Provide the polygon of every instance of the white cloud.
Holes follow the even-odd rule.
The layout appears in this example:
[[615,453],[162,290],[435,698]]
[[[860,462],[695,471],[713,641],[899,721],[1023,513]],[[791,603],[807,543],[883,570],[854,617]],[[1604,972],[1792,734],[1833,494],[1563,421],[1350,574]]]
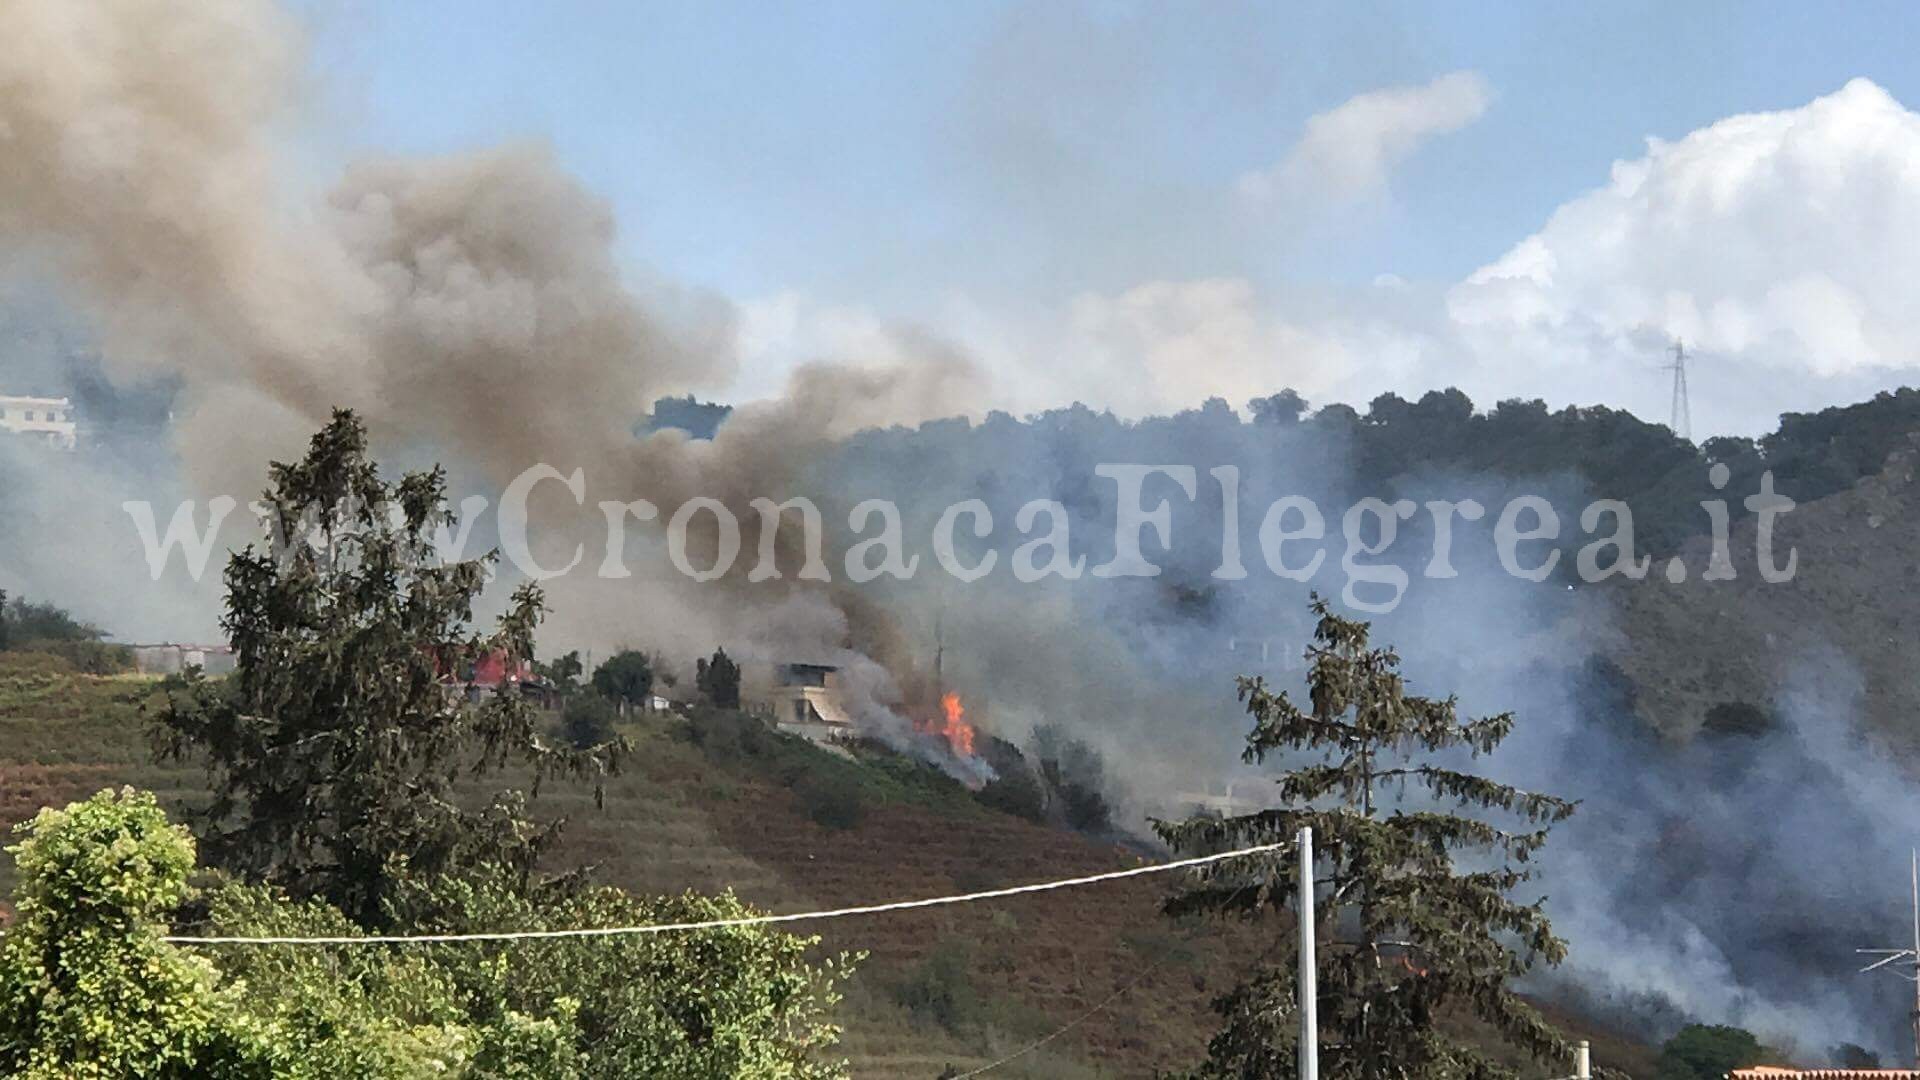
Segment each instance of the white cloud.
[[1124,413],[1136,414],[1188,407],[1215,395],[1239,406],[1252,397],[1290,385],[1310,393],[1323,389],[1357,362],[1335,338],[1294,326],[1265,309],[1247,280],[1227,278],[1146,283],[1116,295],[1083,294],[1072,303],[1062,352],[1102,375],[1104,403]]
[[1363,93],[1309,120],[1303,137],[1281,161],[1267,169],[1245,174],[1238,183],[1242,195],[1261,202],[1307,198],[1337,202],[1358,201],[1381,191],[1391,171],[1430,138],[1457,131],[1484,115],[1492,96],[1485,79],[1476,72],[1462,71],[1441,76],[1424,85],[1383,88]]
[[[951,295],[924,319],[967,352],[991,378],[991,392],[972,403],[1027,412],[1078,401],[1133,416],[1189,408],[1214,395],[1235,404],[1291,386],[1317,403],[1345,401],[1362,408],[1376,395],[1457,385],[1484,407],[1506,397],[1544,398],[1554,405],[1608,403],[1652,420],[1666,420],[1668,383],[1659,366],[1672,339],[1684,338],[1694,359],[1693,417],[1695,434],[1756,433],[1772,429],[1779,413],[1854,401],[1909,378],[1920,365],[1920,309],[1910,291],[1920,276],[1920,119],[1870,82],[1858,80],[1797,110],[1730,117],[1672,142],[1652,141],[1645,157],[1616,163],[1605,186],[1563,204],[1540,230],[1456,284],[1409,281],[1384,273],[1368,285],[1268,291],[1239,276],[1168,279],[1079,294],[1062,307],[987,305]],[[889,320],[864,309],[814,304],[798,293],[742,305],[743,366],[772,389],[793,362],[824,355],[898,363],[915,351]]]
[[1645,158],[1615,164],[1608,185],[1559,207],[1542,229],[1453,289],[1448,306],[1453,319],[1469,329],[1498,335],[1545,334],[1549,340],[1683,338],[1698,350],[1747,364],[1827,376],[1920,365],[1920,310],[1911,288],[1920,275],[1920,118],[1870,81],[1859,79],[1799,109],[1731,117],[1672,142],[1651,141]]

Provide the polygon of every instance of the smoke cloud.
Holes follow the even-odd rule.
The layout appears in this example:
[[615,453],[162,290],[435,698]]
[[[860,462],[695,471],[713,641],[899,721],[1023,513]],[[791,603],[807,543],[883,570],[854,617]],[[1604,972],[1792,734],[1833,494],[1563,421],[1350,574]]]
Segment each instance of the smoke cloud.
[[[1235,674],[1298,679],[1308,586],[1254,571],[1243,581],[1216,578],[1227,505],[1205,478],[1216,464],[1245,470],[1233,505],[1244,536],[1283,494],[1344,507],[1360,496],[1474,498],[1491,507],[1524,492],[1575,505],[1583,494],[1573,478],[1402,477],[1393,492],[1355,491],[1357,470],[1337,429],[1248,425],[1223,404],[1131,424],[1081,408],[968,422],[984,391],[968,357],[928,336],[892,329],[884,357],[845,356],[800,368],[779,398],[739,408],[711,441],[633,428],[656,397],[723,385],[733,374],[736,313],[726,299],[632,275],[615,257],[611,212],[533,142],[450,156],[361,161],[332,184],[309,185],[287,154],[306,76],[299,25],[265,0],[0,5],[0,246],[56,275],[118,378],[179,377],[172,429],[180,492],[163,457],[147,473],[76,463],[59,476],[3,458],[9,506],[79,499],[84,509],[8,520],[3,586],[91,598],[99,619],[111,594],[140,597],[133,625],[160,625],[172,604],[204,620],[210,601],[129,584],[130,532],[104,511],[126,497],[257,490],[266,458],[290,456],[336,405],[358,409],[389,457],[446,460],[464,484],[501,486],[537,462],[590,478],[584,507],[559,483],[538,488],[536,554],[555,567],[606,529],[598,501],[717,499],[751,522],[750,499],[809,494],[835,523],[867,497],[897,501],[910,535],[925,537],[946,505],[978,497],[993,511],[998,536],[962,547],[969,560],[1006,542],[1022,505],[1047,499],[1064,508],[1074,555],[1094,565],[1113,555],[1114,486],[1093,473],[1099,461],[1179,463],[1199,469],[1200,498],[1167,487],[1175,538],[1157,578],[955,582],[938,573],[857,588],[795,581],[796,551],[783,551],[786,579],[749,585],[742,571],[701,586],[667,570],[658,528],[628,530],[629,562],[656,570],[614,584],[585,573],[548,582],[557,646],[638,644],[684,658],[728,642],[769,657],[840,662],[862,716],[886,726],[902,686],[922,677],[936,649],[976,720],[1012,739],[1054,723],[1096,742],[1128,793],[1130,824],[1226,774],[1257,800],[1264,776],[1233,764],[1246,726],[1231,700]],[[1467,711],[1521,713],[1511,753],[1493,759],[1501,776],[1587,801],[1547,863],[1541,885],[1587,971],[1652,1035],[1679,1014],[1752,1023],[1772,1034],[1890,1044],[1886,990],[1843,979],[1853,946],[1875,943],[1898,900],[1861,887],[1891,867],[1890,841],[1826,843],[1828,837],[1890,836],[1915,816],[1904,778],[1850,734],[1844,663],[1813,657],[1781,730],[1675,745],[1645,728],[1626,692],[1594,679],[1588,659],[1626,631],[1608,593],[1517,581],[1493,564],[1490,520],[1455,535],[1457,578],[1416,590],[1375,632],[1404,650],[1415,691],[1459,694]],[[1458,127],[1484,106],[1484,92],[1465,82],[1444,87],[1462,99],[1415,129]],[[1417,576],[1429,546],[1415,521],[1390,558]],[[62,543],[82,534],[128,538],[120,554]],[[1126,329],[1141,318],[1119,310],[1102,322]]]

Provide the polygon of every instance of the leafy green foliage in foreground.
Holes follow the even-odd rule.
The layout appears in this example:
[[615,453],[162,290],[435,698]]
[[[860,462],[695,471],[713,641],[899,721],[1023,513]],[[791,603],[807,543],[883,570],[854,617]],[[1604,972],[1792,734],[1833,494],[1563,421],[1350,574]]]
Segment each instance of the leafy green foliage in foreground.
[[[597,1080],[630,1077],[812,1079],[843,1076],[844,1065],[817,1060],[839,1034],[825,1019],[847,970],[845,958],[815,969],[804,962],[813,941],[751,927],[607,938],[403,947],[207,945],[199,948],[165,943],[167,921],[192,895],[193,839],[168,821],[151,795],[123,789],[40,815],[19,829],[18,923],[0,944],[0,1074],[32,1080],[117,1080],[128,1077],[227,1080],[318,1080],[331,1077]],[[643,901],[608,888],[530,899],[503,882],[411,883],[402,903],[423,914],[425,933],[701,921],[751,914],[731,896]],[[204,897],[209,934],[353,937],[360,932],[344,914],[316,899],[294,903],[272,889],[221,881]]]

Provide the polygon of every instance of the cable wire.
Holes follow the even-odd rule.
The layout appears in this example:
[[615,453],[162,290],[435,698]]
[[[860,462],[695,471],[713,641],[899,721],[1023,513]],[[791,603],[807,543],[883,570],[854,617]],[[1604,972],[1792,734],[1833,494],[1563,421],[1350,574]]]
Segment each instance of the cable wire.
[[769,914],[702,921],[619,927],[417,935],[309,936],[164,936],[160,940],[177,945],[354,945],[512,941],[644,935],[812,921],[959,904],[1082,886],[1196,867],[1278,850],[1292,843],[1284,841],[1208,855],[1073,878],[954,895],[791,914]]

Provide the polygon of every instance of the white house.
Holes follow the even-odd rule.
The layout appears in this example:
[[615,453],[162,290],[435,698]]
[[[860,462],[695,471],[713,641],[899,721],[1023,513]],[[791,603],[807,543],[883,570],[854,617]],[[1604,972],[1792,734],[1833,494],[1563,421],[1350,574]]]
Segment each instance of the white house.
[[756,685],[742,690],[748,709],[770,720],[778,730],[801,736],[815,742],[830,743],[852,738],[857,734],[857,728],[845,710],[838,686],[837,669],[831,664],[788,662],[775,665],[773,677],[762,684],[760,679],[749,680]]
[[71,450],[77,446],[77,427],[71,400],[65,397],[56,398],[0,395],[0,431],[40,439],[60,449]]

